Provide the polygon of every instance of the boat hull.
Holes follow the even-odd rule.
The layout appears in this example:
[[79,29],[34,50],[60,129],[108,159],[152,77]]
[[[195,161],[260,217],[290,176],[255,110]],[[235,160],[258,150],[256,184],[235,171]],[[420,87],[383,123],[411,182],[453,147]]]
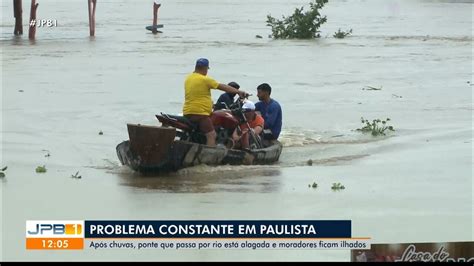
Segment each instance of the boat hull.
[[248,151],[229,149],[222,147],[212,147],[205,145],[183,141],[174,140],[175,134],[174,128],[154,127],[128,124],[130,140],[118,144],[116,148],[118,158],[122,164],[127,166],[136,171],[143,172],[157,172],[176,171],[186,167],[190,167],[201,164],[212,165],[242,165],[271,164],[278,161],[282,150],[282,144],[275,140],[270,147]]

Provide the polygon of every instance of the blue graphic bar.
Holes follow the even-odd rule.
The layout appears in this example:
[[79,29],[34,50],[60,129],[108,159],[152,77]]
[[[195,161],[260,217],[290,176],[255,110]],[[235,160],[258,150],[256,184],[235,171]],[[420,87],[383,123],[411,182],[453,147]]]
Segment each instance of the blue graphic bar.
[[195,221],[189,220],[143,221],[124,220],[118,221],[108,220],[85,220],[85,238],[351,238],[351,220],[205,220]]

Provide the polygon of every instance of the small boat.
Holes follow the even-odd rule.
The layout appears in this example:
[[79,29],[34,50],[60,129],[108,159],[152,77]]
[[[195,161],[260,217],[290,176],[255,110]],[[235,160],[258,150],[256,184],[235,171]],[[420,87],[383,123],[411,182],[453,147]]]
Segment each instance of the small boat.
[[176,171],[183,168],[201,164],[214,165],[242,165],[271,164],[278,161],[282,150],[282,144],[278,141],[272,142],[270,146],[264,148],[247,151],[242,150],[230,149],[223,147],[214,147],[176,139],[176,128],[172,127],[140,125],[141,124],[127,124],[129,139],[117,145],[116,149],[118,157],[121,163],[136,171],[144,173],[151,172],[159,172]]

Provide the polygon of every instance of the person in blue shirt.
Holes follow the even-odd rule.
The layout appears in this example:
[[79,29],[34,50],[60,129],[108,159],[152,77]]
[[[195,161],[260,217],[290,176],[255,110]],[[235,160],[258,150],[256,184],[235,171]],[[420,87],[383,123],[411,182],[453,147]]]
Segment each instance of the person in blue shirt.
[[264,119],[264,139],[269,140],[277,140],[280,134],[282,126],[282,111],[279,103],[275,100],[270,97],[272,88],[268,83],[262,83],[257,88],[257,95],[260,101],[255,104],[256,108],[256,111],[259,111]]

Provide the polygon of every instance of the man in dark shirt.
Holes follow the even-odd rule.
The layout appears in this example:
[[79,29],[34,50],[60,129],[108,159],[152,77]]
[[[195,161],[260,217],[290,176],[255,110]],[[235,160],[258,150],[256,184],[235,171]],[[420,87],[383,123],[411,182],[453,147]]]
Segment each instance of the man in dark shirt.
[[[234,98],[236,94],[226,92],[222,94],[221,94],[214,106],[214,110],[226,109],[225,108],[227,107],[222,103],[224,102],[227,106],[228,107],[230,107],[231,104],[234,103]],[[235,89],[239,89],[240,87],[241,86],[237,83],[235,82],[231,82],[227,84]]]
[[271,86],[266,83],[262,83],[257,88],[257,95],[260,101],[256,105],[256,111],[259,111],[264,119],[265,122],[264,127],[264,139],[270,140],[274,140],[278,139],[281,131],[282,125],[282,111],[279,103],[270,97],[271,93]]

